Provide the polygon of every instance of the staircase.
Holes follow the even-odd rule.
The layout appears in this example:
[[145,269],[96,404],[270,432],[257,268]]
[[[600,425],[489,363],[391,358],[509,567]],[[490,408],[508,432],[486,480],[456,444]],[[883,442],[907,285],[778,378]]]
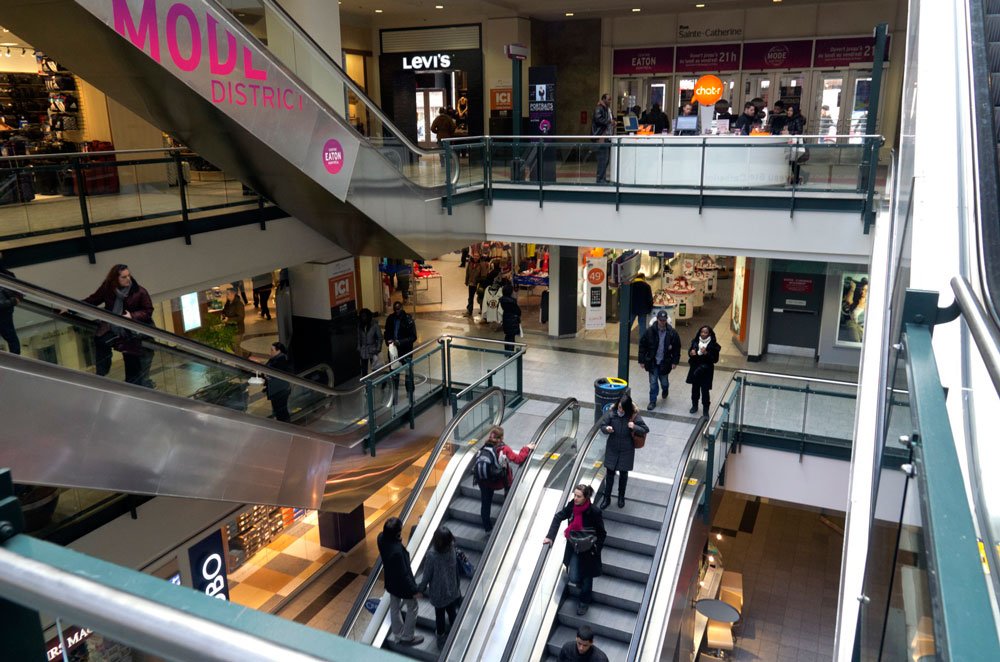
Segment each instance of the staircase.
[[595,632],[595,643],[612,661],[626,658],[653,561],[658,536],[666,511],[671,484],[649,481],[630,474],[625,508],[618,508],[615,495],[609,508],[603,512],[607,536],[602,553],[603,575],[593,580],[593,602],[585,616],[576,616],[578,590],[569,584],[562,598],[555,624],[546,643],[546,660],[555,661],[563,644],[575,640],[577,627],[588,624]]

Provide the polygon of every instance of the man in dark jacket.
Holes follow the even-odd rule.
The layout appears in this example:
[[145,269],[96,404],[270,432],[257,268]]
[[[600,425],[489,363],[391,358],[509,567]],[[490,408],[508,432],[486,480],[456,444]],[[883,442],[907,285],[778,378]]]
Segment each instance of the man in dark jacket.
[[653,305],[653,294],[650,286],[644,279],[644,275],[641,271],[637,276],[637,278],[631,285],[631,317],[629,323],[629,329],[631,329],[632,322],[638,318],[639,322],[638,332],[640,338],[647,328],[648,316],[652,311]]
[[[12,290],[0,287],[0,335],[6,342],[9,353],[21,354],[21,346],[13,318],[14,308],[23,299],[20,295]],[[3,266],[2,254],[0,254],[0,273],[9,278],[14,279],[15,275]]]
[[586,625],[578,627],[575,640],[567,642],[562,646],[558,659],[559,662],[608,662],[607,654],[593,644],[594,636],[592,629]]
[[[102,377],[110,372],[113,348],[122,353],[125,369],[125,382],[153,388],[155,384],[149,377],[153,351],[142,346],[142,337],[130,330],[103,323],[98,326],[95,336],[95,373]],[[117,264],[112,267],[99,288],[82,301],[95,306],[103,305],[107,311],[142,324],[152,325],[153,306],[148,292],[133,279],[127,265]]]
[[[593,136],[609,136],[613,134],[615,120],[611,110],[611,102],[609,93],[603,93],[595,109],[592,120],[592,128],[591,132]],[[597,168],[596,183],[607,183],[607,170],[610,154],[610,149],[606,138],[600,138],[594,142],[597,153]]]
[[[290,393],[290,385],[287,381],[268,376],[265,385],[265,391],[267,398],[271,401],[274,418],[279,421],[290,422],[290,414],[288,408],[288,401]],[[270,357],[265,365],[270,368],[291,373],[293,369],[284,344],[280,342],[273,342],[270,349]]]
[[669,372],[678,365],[680,357],[680,337],[674,329],[668,322],[668,316],[665,310],[660,310],[657,314],[657,323],[649,327],[640,338],[638,359],[640,364],[649,374],[650,398],[647,409],[653,410],[656,405],[658,390],[662,390],[663,399],[668,398],[669,384]]
[[[393,313],[387,316],[384,333],[384,340],[387,346],[395,345],[399,357],[408,354],[413,350],[417,337],[417,332],[413,318],[405,312],[401,303],[397,301],[393,305]],[[407,392],[412,392],[414,387],[413,382],[410,377],[409,371],[406,371],[406,386]],[[399,378],[397,373],[393,380],[394,389],[398,389]],[[403,359],[404,364],[409,363],[411,359]]]
[[[411,567],[410,555],[401,540],[402,524],[400,518],[392,517],[385,524],[377,539],[377,544],[383,566],[384,586],[390,597],[390,632],[397,637],[398,643],[408,646],[414,646],[423,642],[423,636],[414,636],[418,607],[417,598],[421,596]],[[406,612],[401,611],[405,606]]]

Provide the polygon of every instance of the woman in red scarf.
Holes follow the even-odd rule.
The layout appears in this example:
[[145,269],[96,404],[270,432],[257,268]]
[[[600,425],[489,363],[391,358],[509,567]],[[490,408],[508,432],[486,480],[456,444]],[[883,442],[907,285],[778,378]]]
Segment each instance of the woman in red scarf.
[[574,488],[572,500],[554,516],[552,523],[543,544],[551,544],[561,521],[570,520],[564,534],[569,540],[571,532],[584,530],[594,535],[596,539],[592,547],[582,552],[576,552],[568,539],[565,549],[563,563],[568,569],[569,581],[577,585],[580,590],[577,614],[581,616],[586,613],[592,600],[592,592],[593,578],[602,575],[601,551],[607,535],[602,513],[591,501],[594,491],[589,485],[580,484]]

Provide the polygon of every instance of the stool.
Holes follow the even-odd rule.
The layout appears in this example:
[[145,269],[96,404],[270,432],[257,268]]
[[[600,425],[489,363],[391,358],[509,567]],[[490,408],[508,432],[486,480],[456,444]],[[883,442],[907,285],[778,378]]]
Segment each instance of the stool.
[[706,644],[707,648],[722,651],[734,651],[735,643],[731,627],[728,623],[709,619],[707,626],[707,640]]

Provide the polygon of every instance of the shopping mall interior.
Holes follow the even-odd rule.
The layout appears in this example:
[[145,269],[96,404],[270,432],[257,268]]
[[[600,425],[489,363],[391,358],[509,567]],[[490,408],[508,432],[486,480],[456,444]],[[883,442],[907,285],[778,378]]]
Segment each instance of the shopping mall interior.
[[998,102],[990,78],[1000,71],[1000,3],[996,0],[787,0],[622,2],[319,2],[315,0],[6,0],[0,8],[0,532],[0,586],[5,660],[374,660],[852,661],[1000,659],[1000,494],[986,475],[998,462],[990,437],[1000,411],[1000,191]]

